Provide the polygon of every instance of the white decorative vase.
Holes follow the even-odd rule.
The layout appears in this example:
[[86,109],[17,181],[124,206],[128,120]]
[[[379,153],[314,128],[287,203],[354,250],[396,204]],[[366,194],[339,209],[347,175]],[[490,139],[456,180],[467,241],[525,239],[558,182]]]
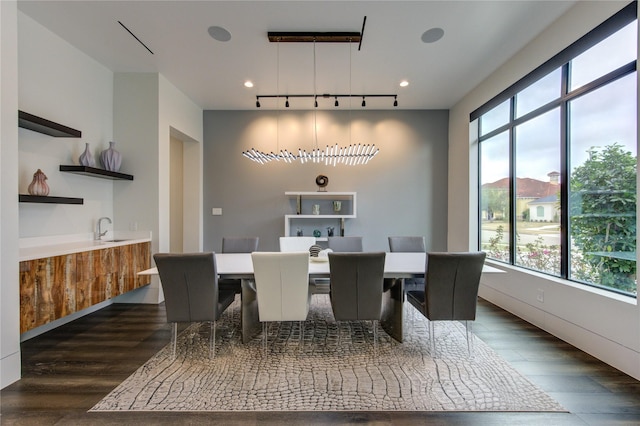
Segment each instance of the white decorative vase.
[[36,196],[47,196],[49,193],[49,187],[46,182],[47,178],[45,174],[39,169],[33,174],[33,180],[28,187],[28,194]]
[[121,160],[122,160],[120,152],[116,151],[114,148],[115,142],[109,142],[110,147],[106,150],[102,151],[100,158],[105,170],[112,171],[119,171],[121,164]]
[[80,156],[78,160],[80,165],[91,167],[95,167],[96,163],[94,158],[91,152],[89,147],[89,143],[86,143],[86,146],[84,151]]

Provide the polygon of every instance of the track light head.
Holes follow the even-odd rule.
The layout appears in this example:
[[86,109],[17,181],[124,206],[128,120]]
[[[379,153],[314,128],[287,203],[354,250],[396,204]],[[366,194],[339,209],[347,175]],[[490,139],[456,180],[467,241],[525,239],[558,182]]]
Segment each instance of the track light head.
[[335,100],[334,106],[337,107],[339,106],[339,104],[337,96],[336,95]]
[[361,106],[364,107],[366,106],[366,103],[364,95],[363,98]]
[[318,107],[317,96],[315,96],[314,103],[314,107],[316,108]]
[[258,97],[256,97],[256,107],[259,108],[261,107],[261,105]]
[[286,98],[285,107],[288,108],[289,108],[290,104],[289,105],[288,95]]
[[398,96],[394,97],[394,101],[393,106],[396,107],[398,106],[397,97]]

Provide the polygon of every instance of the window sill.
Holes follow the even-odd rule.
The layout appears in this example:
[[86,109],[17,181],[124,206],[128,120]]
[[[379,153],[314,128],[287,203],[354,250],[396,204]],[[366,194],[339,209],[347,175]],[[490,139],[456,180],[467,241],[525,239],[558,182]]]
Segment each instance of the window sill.
[[635,306],[637,305],[637,298],[601,289],[584,284],[567,280],[527,269],[487,259],[485,263],[493,267],[503,270],[508,273],[512,272],[527,275],[551,282],[555,284],[561,285],[573,288],[579,291],[588,293],[609,299]]

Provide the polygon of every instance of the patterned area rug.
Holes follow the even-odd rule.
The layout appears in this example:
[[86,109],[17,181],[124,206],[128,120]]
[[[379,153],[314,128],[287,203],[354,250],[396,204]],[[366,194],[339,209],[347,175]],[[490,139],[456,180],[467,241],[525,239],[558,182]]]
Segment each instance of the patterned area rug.
[[436,358],[430,355],[427,322],[418,313],[412,321],[410,307],[404,307],[408,329],[406,341],[401,344],[392,339],[379,327],[376,345],[371,322],[334,322],[328,295],[314,295],[309,318],[304,324],[303,342],[301,346],[299,323],[272,323],[269,328],[266,355],[263,349],[261,334],[247,344],[241,344],[239,325],[239,300],[229,308],[218,323],[216,357],[209,360],[209,325],[193,325],[179,335],[177,359],[171,360],[171,344],[164,348],[89,411],[361,411],[397,410],[404,411],[565,411],[559,404],[517,372],[476,336],[473,340],[472,357],[468,355],[464,326],[458,323],[436,323]]

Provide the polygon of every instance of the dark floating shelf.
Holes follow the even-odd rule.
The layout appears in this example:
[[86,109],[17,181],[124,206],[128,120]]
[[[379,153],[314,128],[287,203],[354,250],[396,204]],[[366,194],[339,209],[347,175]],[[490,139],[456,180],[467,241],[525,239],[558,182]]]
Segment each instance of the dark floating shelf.
[[78,130],[66,126],[19,110],[18,115],[19,120],[18,123],[19,127],[27,129],[55,137],[61,137],[80,138],[82,133]]
[[36,196],[25,194],[19,194],[19,202],[30,203],[36,203],[59,204],[71,204],[82,205],[85,201],[81,198],[60,197],[52,196]]
[[119,172],[110,171],[102,169],[87,166],[77,165],[60,165],[59,172],[67,172],[102,178],[106,179],[119,180],[127,180],[131,181],[135,178],[131,175]]

